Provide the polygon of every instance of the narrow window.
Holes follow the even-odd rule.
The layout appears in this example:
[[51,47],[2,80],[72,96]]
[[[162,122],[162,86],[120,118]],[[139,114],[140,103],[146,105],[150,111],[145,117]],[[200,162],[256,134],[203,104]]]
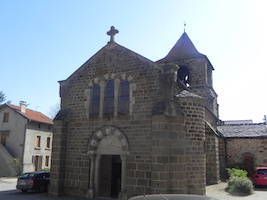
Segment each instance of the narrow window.
[[9,120],[9,113],[4,113],[3,123],[4,122],[8,122]]
[[114,112],[114,80],[109,80],[107,83],[105,97],[105,113],[109,114],[113,114]]
[[91,107],[91,114],[93,115],[97,115],[99,114],[100,102],[100,86],[98,85],[94,85],[93,88],[92,92]]
[[49,149],[50,149],[51,139],[51,137],[47,137],[46,144],[46,148]]
[[36,139],[36,148],[40,148],[41,146],[41,136],[37,136]]
[[123,81],[120,83],[120,87],[119,102],[119,113],[128,113],[129,111],[129,86],[130,86],[128,81]]
[[46,156],[45,159],[45,166],[48,167],[49,165],[49,156]]
[[41,123],[39,123],[38,126],[39,129],[41,129]]

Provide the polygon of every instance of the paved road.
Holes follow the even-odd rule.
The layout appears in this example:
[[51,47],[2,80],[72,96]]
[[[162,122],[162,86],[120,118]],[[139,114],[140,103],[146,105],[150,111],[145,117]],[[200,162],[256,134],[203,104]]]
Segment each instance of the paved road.
[[32,191],[26,193],[22,193],[22,192],[16,189],[16,186],[17,178],[0,178],[0,200],[84,200],[84,198],[63,197],[51,197],[46,194],[48,193],[40,193]]
[[267,188],[266,186],[262,187],[259,187],[255,188],[255,190],[254,194],[246,196],[243,196],[239,194],[233,195],[232,195],[225,191],[225,190],[227,187],[227,183],[223,182],[222,183],[208,186],[206,188],[206,195],[212,197],[216,198],[219,200],[267,200]]
[[[0,200],[89,200],[84,198],[64,197],[53,197],[47,196],[47,193],[43,193],[31,192],[23,193],[17,190],[16,189],[16,183],[17,179],[13,178],[0,178]],[[255,192],[253,195],[245,196],[238,196],[230,195],[229,193],[225,192],[225,188],[227,187],[227,183],[222,182],[222,183],[214,185],[208,186],[206,188],[206,195],[212,197],[216,198],[219,200],[267,200],[267,187],[264,187],[256,188]]]

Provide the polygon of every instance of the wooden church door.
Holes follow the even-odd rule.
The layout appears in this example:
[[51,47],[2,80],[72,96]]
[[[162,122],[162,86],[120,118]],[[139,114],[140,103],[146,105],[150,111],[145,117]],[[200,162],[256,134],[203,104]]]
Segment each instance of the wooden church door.
[[254,162],[253,157],[249,156],[245,156],[244,159],[244,165],[246,169],[248,172],[248,173],[252,173],[254,169]]
[[102,197],[118,197],[119,191],[120,193],[121,183],[121,163],[120,156],[118,155],[103,155],[101,156],[100,167],[99,186],[99,196]]

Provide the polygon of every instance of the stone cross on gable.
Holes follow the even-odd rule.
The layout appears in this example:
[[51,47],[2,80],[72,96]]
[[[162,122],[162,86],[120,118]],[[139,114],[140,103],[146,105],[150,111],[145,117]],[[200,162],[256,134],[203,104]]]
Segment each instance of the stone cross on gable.
[[110,35],[110,42],[114,42],[114,38],[115,34],[119,33],[120,32],[116,29],[114,28],[116,27],[112,26],[111,27],[110,31],[107,32],[107,35]]

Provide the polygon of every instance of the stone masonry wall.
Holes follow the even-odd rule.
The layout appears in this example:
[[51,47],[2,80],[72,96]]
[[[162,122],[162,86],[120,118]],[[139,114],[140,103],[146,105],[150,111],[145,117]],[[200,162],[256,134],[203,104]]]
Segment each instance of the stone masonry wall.
[[249,153],[253,155],[254,155],[254,168],[256,167],[263,166],[267,166],[267,139],[245,138],[233,139],[229,139],[228,137],[227,142],[227,153],[228,167],[236,163],[243,163],[243,156],[245,153]]
[[226,166],[226,153],[225,144],[226,146],[225,142],[225,138],[219,138],[219,155],[220,171],[220,176],[221,180],[225,180],[227,179]]
[[206,181],[207,185],[211,184],[215,184],[219,182],[220,178],[219,158],[219,138],[214,133],[209,130],[209,128],[206,128],[205,148],[206,158]]
[[54,121],[54,129],[52,147],[53,145],[52,151],[53,151],[51,159],[52,163],[51,164],[51,170],[50,178],[51,178],[49,186],[49,193],[53,196],[59,196],[64,194],[65,192],[65,185],[66,155],[66,146],[67,140],[66,142],[67,136],[67,125],[68,124],[63,121]]
[[[174,74],[167,74],[156,64],[116,44],[108,44],[65,81],[60,82],[61,108],[69,110],[68,115],[56,124],[53,142],[52,173],[51,188],[50,194],[60,195],[61,194],[85,197],[90,186],[90,167],[91,161],[88,152],[89,140],[96,131],[105,126],[113,126],[120,130],[127,138],[130,151],[126,159],[126,192],[128,197],[136,195],[156,193],[174,193],[205,194],[206,178],[205,132],[205,100],[201,98],[180,98],[176,100],[173,96],[173,84]],[[89,108],[89,92],[93,82],[100,82],[104,87],[108,80],[115,80],[115,84],[127,79],[130,76],[131,91],[130,112],[125,114],[121,114],[117,112],[106,114],[90,115]],[[179,106],[181,110],[179,115],[166,116],[164,112],[151,114],[155,105],[169,100],[174,108]]]
[[[138,57],[134,54],[121,48],[116,48],[111,45],[89,60],[91,61],[86,63],[79,69],[66,81],[61,83],[62,109],[69,108],[68,121],[68,128],[66,154],[66,164],[64,185],[66,194],[71,195],[84,197],[88,188],[89,182],[90,160],[87,154],[88,142],[93,133],[103,126],[111,125],[120,129],[128,138],[131,153],[127,157],[126,161],[127,171],[126,177],[127,191],[130,195],[142,194],[151,192],[150,186],[151,170],[151,113],[154,102],[161,101],[162,97],[158,91],[160,70],[156,69],[151,62],[141,57]],[[105,82],[109,79],[115,79],[122,74],[129,74],[135,79],[132,81],[135,85],[132,98],[136,99],[132,102],[133,109],[131,114],[124,114],[96,116],[87,116],[86,103],[88,100],[85,94],[89,86],[89,81],[98,78],[102,78]]]
[[185,150],[186,160],[186,165],[185,169],[187,182],[187,192],[190,194],[201,194],[201,195],[205,194],[206,178],[206,158],[204,149],[205,133],[205,124],[204,120],[205,114],[205,109],[204,105],[205,103],[204,99],[198,98],[180,98],[179,101],[181,108],[185,114],[185,118],[186,132],[185,137],[187,141],[187,146]]
[[187,180],[186,173],[185,169],[187,164],[186,153],[187,142],[185,136],[186,128],[184,124],[184,120],[182,116],[178,116],[174,117],[172,116],[156,115],[152,117],[152,149],[151,182],[152,193],[156,194],[165,193],[187,193],[187,186],[186,188]]
[[205,98],[206,100],[206,105],[214,114],[214,115],[218,117],[218,113],[217,96],[216,92],[213,90],[212,69],[212,67],[209,62],[206,58],[196,58],[192,59],[181,59],[175,63],[181,66],[183,65],[189,68],[189,87],[194,93],[199,95]]

